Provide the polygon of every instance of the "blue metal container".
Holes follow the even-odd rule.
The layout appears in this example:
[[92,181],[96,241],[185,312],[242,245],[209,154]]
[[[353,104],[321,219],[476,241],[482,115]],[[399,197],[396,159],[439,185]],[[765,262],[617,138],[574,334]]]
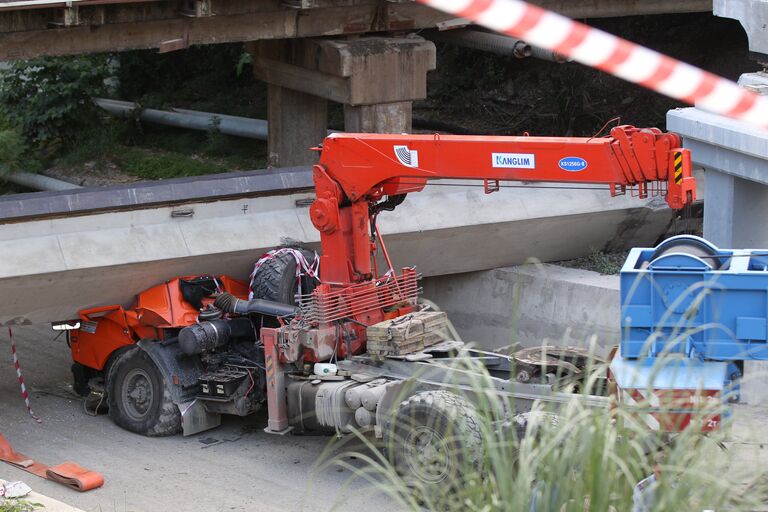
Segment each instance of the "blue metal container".
[[621,341],[621,356],[628,359],[656,357],[671,353],[702,360],[731,361],[753,359],[768,360],[768,250],[721,250],[700,237],[681,235],[667,240],[655,248],[636,248],[631,251],[621,271],[622,330]]

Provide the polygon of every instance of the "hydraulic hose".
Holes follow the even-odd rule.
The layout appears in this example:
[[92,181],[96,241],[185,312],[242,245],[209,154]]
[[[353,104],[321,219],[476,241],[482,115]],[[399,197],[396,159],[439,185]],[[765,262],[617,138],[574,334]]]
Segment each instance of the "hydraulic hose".
[[261,299],[253,299],[248,301],[242,300],[228,293],[222,293],[214,300],[214,306],[220,309],[226,313],[246,315],[249,314],[261,314],[279,317],[289,317],[297,315],[301,311],[297,307],[278,302]]

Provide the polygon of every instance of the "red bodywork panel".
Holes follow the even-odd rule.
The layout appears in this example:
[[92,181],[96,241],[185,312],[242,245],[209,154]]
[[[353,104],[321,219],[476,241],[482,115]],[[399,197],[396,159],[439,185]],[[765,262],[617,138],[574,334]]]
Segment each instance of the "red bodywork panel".
[[[70,332],[70,342],[73,361],[93,369],[102,370],[112,353],[121,347],[135,343],[142,339],[164,339],[164,329],[181,328],[196,323],[199,311],[183,299],[179,283],[181,279],[191,279],[192,276],[178,277],[144,291],[137,295],[135,303],[127,310],[120,305],[105,306],[79,311],[81,327]],[[248,299],[248,284],[227,276],[221,276],[216,279],[224,290],[242,299]],[[213,298],[203,298],[201,302],[205,305],[213,302]]]

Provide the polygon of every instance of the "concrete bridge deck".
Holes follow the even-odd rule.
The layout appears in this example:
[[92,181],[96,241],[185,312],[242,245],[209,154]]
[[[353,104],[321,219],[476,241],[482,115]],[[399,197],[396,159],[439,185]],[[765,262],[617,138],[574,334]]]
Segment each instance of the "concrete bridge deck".
[[[450,16],[409,1],[345,0],[15,0],[0,2],[0,60],[24,59],[44,55],[63,55],[157,48],[161,51],[177,50],[191,45],[383,32],[403,32],[435,27],[439,23],[449,20]],[[605,17],[688,12],[708,12],[712,10],[712,0],[546,0],[534,0],[538,4],[574,18]]]
[[[173,276],[207,273],[228,274],[245,279],[256,259],[267,250],[291,240],[318,247],[319,235],[308,218],[308,206],[313,198],[309,169],[294,168],[249,172],[45,194],[14,195],[0,199],[0,293],[4,297],[0,313],[0,325],[40,323],[74,318],[78,309],[115,303],[128,304],[137,292]],[[617,249],[654,243],[672,218],[662,199],[648,201],[630,197],[612,198],[607,190],[542,189],[530,184],[486,196],[481,186],[428,186],[424,192],[410,195],[394,212],[382,214],[378,223],[397,267],[415,265],[424,276],[453,274],[519,264],[532,257],[545,261],[568,259],[607,247]]]

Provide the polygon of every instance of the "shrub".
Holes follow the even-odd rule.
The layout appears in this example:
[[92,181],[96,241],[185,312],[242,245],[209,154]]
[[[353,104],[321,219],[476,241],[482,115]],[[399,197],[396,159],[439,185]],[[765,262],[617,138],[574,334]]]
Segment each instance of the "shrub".
[[68,143],[74,143],[83,132],[93,129],[95,123],[102,115],[99,108],[91,102],[91,98],[104,92],[104,81],[108,74],[107,56],[92,57],[42,58],[25,61],[17,61],[0,73],[0,102],[3,106],[9,122],[29,140],[36,143],[46,143],[58,140]]
[[27,149],[27,146],[23,136],[18,130],[11,129],[0,130],[0,174],[4,174],[20,170],[23,159]]

